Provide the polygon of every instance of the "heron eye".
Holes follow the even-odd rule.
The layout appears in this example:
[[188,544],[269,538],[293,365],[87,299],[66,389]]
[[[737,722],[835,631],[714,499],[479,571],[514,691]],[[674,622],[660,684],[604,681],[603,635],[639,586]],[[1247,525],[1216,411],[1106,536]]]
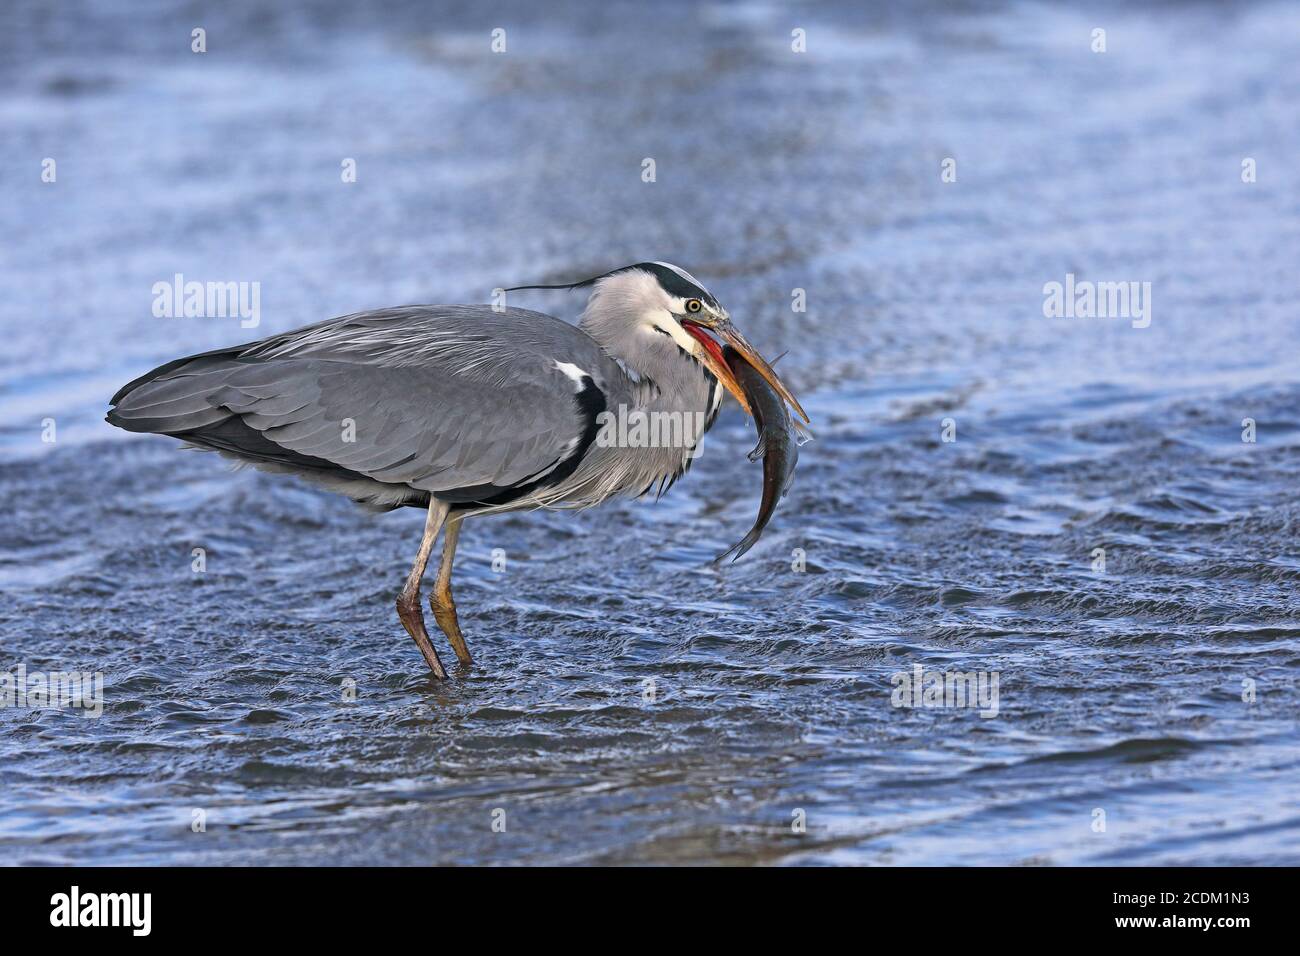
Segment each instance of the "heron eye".
[[685,307],[687,312],[692,314],[700,312],[702,308],[702,302],[698,299],[693,298],[685,301]]

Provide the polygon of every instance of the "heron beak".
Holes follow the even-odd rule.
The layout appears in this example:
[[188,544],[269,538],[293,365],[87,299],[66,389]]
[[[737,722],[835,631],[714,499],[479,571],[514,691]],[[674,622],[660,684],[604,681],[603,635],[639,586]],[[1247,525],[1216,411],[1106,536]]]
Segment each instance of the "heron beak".
[[686,331],[703,346],[704,353],[702,357],[703,362],[716,378],[737,401],[745,412],[752,417],[753,412],[748,399],[723,357],[722,348],[718,341],[706,332],[703,326],[688,320],[683,320],[682,324]]
[[708,325],[687,319],[684,324],[687,331],[705,347],[705,364],[738,401],[747,414],[752,414],[751,407],[740,386],[724,360],[718,342],[705,332],[706,328],[716,333],[736,350],[797,413],[807,424],[810,419],[798,401],[780,379],[772,367],[743,336],[727,318]]

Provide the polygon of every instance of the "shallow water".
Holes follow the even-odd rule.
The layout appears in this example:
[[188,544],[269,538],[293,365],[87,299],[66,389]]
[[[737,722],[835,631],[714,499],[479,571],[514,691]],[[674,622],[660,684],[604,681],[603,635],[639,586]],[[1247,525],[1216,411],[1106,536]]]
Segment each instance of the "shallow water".
[[[238,2],[195,16],[179,3],[126,14],[6,4],[0,36],[0,224],[10,239],[0,260],[0,490],[0,669],[102,671],[106,710],[96,721],[69,710],[0,709],[0,841],[6,863],[867,863],[1200,864],[1300,862],[1300,753],[1296,733],[1300,563],[1300,269],[1298,10],[1285,4],[1064,10],[1028,4],[919,8],[640,5],[399,8],[386,19],[323,3],[268,15]],[[761,488],[750,426],[732,406],[689,476],[660,502],[470,521],[460,544],[457,603],[477,665],[442,684],[430,680],[391,607],[420,536],[416,511],[375,518],[287,479],[239,471],[163,439],[124,436],[101,421],[109,394],[161,360],[367,308],[413,301],[487,301],[494,286],[575,276],[648,257],[675,260],[703,279],[792,383],[815,421],[793,491],[752,553],[719,572],[707,562],[749,528]],[[261,282],[261,323],[152,317],[152,285],[175,275]],[[1151,321],[1044,318],[1043,284],[1081,279],[1151,281]],[[891,676],[923,669],[999,674],[998,716],[967,708],[894,708]],[[208,54],[188,52],[193,26],[208,29]],[[507,29],[507,54],[487,52],[495,26]],[[340,183],[341,158],[357,158],[358,182]],[[808,53],[790,53],[792,28],[807,29]],[[43,157],[57,159],[57,184],[39,182]],[[1088,49],[1095,26],[1107,29],[1107,53]],[[940,182],[943,158],[957,158],[957,182]],[[1258,182],[1241,182],[1242,158],[1257,160]],[[657,159],[657,182],[640,181],[645,156]],[[808,312],[790,310],[792,289],[806,289]]]

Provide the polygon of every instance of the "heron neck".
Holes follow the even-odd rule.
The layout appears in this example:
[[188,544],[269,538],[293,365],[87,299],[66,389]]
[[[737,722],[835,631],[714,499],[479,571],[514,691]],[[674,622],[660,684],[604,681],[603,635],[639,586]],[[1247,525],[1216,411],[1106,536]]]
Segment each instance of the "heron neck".
[[612,318],[607,312],[598,314],[588,309],[579,324],[627,373],[635,407],[649,411],[703,412],[711,416],[714,410],[713,397],[718,386],[713,375],[705,366],[690,355],[669,335],[647,330],[645,323],[627,315]]

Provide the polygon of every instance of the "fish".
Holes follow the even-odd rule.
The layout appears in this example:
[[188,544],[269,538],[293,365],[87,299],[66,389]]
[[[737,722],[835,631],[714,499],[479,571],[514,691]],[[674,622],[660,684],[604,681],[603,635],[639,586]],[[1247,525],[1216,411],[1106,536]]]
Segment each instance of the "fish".
[[779,503],[791,487],[798,458],[798,446],[813,437],[792,418],[783,399],[750,363],[728,344],[723,349],[723,358],[741,386],[751,407],[758,436],[758,443],[748,455],[750,462],[763,458],[763,488],[759,511],[755,523],[741,541],[714,559],[715,566],[731,555],[733,563],[746,553],[759,539]]

